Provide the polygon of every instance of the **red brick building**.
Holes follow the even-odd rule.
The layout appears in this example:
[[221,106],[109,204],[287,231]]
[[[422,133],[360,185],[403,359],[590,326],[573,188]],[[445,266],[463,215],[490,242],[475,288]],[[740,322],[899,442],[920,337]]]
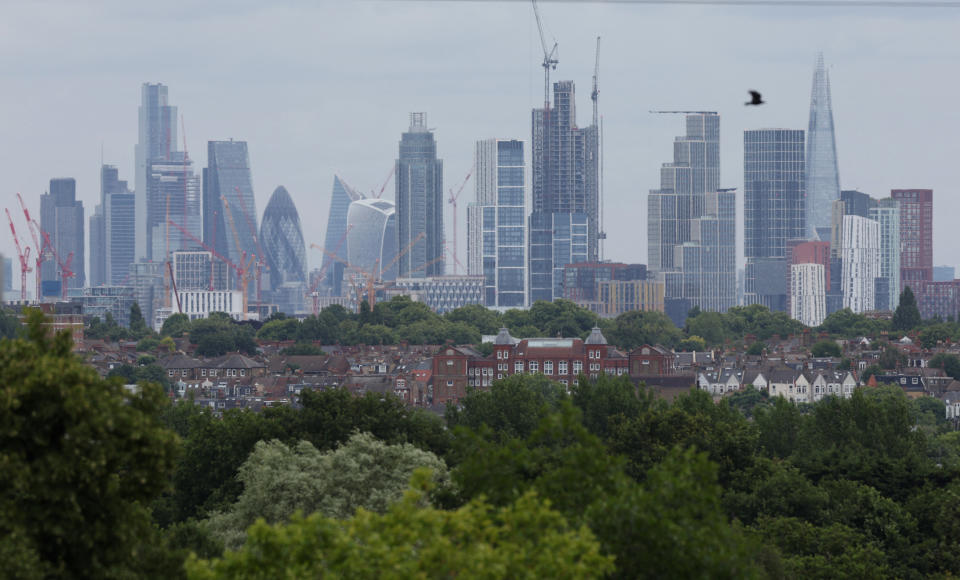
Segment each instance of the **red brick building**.
[[465,395],[467,387],[488,388],[494,380],[502,379],[515,374],[541,374],[565,386],[576,385],[581,374],[595,380],[601,373],[612,375],[629,374],[629,360],[627,356],[609,345],[599,328],[594,328],[586,340],[578,338],[534,338],[518,340],[511,336],[507,329],[503,328],[494,340],[494,351],[488,358],[469,347],[444,347],[433,357],[433,380],[434,404],[455,403]]

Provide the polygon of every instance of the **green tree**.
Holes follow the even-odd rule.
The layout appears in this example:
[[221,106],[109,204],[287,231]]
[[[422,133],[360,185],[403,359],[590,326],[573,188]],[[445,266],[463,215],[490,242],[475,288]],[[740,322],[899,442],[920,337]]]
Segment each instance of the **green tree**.
[[877,364],[872,364],[864,369],[861,373],[860,378],[865,384],[872,376],[879,376],[885,374],[885,370],[881,366]]
[[451,311],[444,316],[450,322],[464,322],[472,327],[480,334],[496,334],[499,330],[502,324],[501,317],[496,311],[488,309],[481,305],[467,305]]
[[12,339],[18,337],[21,333],[22,326],[18,317],[10,310],[0,306],[0,338],[5,338]]
[[617,578],[760,578],[762,572],[754,562],[751,541],[739,526],[731,525],[721,508],[716,465],[708,460],[706,454],[677,448],[672,450],[663,460],[647,472],[644,485],[632,485],[595,503],[589,508],[587,516],[591,528],[601,540],[606,552],[616,555]]
[[[176,435],[161,425],[158,414],[167,401],[159,387],[145,382],[136,392],[127,391],[118,380],[102,380],[97,373],[72,354],[73,343],[68,332],[48,338],[42,313],[33,309],[27,313],[29,339],[0,341],[0,424],[4,425],[0,443],[0,535],[5,537],[0,555],[6,566],[4,573],[29,577],[136,577],[152,575],[149,565],[157,561],[156,535],[144,505],[159,495],[167,484],[177,446]],[[26,569],[18,571],[10,566],[22,565]]]
[[892,319],[892,327],[893,331],[906,332],[918,327],[922,322],[921,317],[913,291],[909,286],[905,286],[901,292],[899,298],[899,302]]
[[453,512],[422,506],[430,488],[428,470],[418,470],[405,497],[384,515],[360,509],[352,519],[341,521],[315,514],[306,518],[296,517],[290,524],[271,526],[261,521],[251,528],[244,548],[238,552],[228,552],[221,560],[207,561],[193,559],[187,563],[188,577],[198,580],[224,578],[342,577],[380,579],[471,577],[538,579],[543,578],[600,578],[613,570],[613,557],[602,555],[593,534],[586,528],[573,529],[564,518],[531,492],[508,506],[495,510],[479,499]]
[[699,336],[693,335],[679,342],[675,350],[682,352],[701,351],[705,351],[707,347],[707,344],[705,340]]
[[683,337],[681,332],[664,313],[652,311],[630,311],[615,318],[612,325],[605,335],[611,343],[619,347],[629,350],[644,344],[661,345],[671,348],[677,345]]
[[229,511],[213,514],[207,523],[214,536],[231,549],[237,549],[242,545],[246,529],[260,517],[271,523],[286,522],[297,511],[307,514],[318,512],[328,517],[340,519],[350,518],[358,507],[384,514],[389,506],[400,499],[415,469],[422,467],[430,468],[436,483],[443,486],[448,484],[449,476],[445,463],[435,455],[408,444],[388,445],[368,434],[357,433],[336,450],[321,452],[308,442],[302,440],[292,448],[278,441],[259,442],[239,470],[238,477],[244,486],[243,492]]
[[448,406],[445,415],[449,427],[464,426],[476,431],[485,425],[493,430],[498,438],[528,437],[537,427],[542,418],[557,410],[566,396],[563,388],[542,375],[512,375],[502,380],[495,381],[489,390],[470,389],[458,406]]
[[155,350],[161,345],[161,340],[155,336],[150,336],[143,338],[137,343],[136,350],[139,352],[150,352]]
[[891,345],[887,345],[883,350],[878,360],[878,364],[884,369],[896,369],[907,364],[907,356]]
[[141,308],[137,302],[135,302],[130,306],[129,321],[129,329],[132,336],[139,339],[151,334],[151,332],[142,314]]
[[930,367],[943,369],[946,375],[956,379],[960,376],[960,358],[955,355],[947,353],[938,353],[931,358],[929,362]]
[[814,344],[811,349],[811,353],[813,357],[839,357],[843,354],[840,346],[836,341],[825,339]]
[[694,316],[687,318],[686,325],[687,334],[690,336],[697,336],[702,337],[707,344],[711,346],[715,346],[722,345],[726,337],[726,324],[725,317],[722,313],[714,312],[700,312]]
[[281,341],[294,340],[299,336],[300,326],[300,322],[294,318],[284,318],[267,321],[257,332],[257,338],[261,340],[272,341]]
[[758,356],[763,354],[767,347],[765,343],[757,341],[750,345],[746,352],[746,354],[754,356]]
[[163,337],[180,337],[185,333],[189,333],[192,328],[192,323],[188,316],[180,313],[176,313],[167,318],[162,325],[160,335]]

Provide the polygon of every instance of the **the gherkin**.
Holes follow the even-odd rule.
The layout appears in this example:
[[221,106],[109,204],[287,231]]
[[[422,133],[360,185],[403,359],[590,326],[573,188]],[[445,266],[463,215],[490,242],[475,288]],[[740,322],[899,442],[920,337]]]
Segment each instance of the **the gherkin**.
[[283,186],[279,186],[274,191],[266,207],[261,225],[260,238],[270,268],[269,279],[274,302],[278,303],[282,311],[289,313],[302,309],[306,280],[306,250],[298,212],[290,195]]

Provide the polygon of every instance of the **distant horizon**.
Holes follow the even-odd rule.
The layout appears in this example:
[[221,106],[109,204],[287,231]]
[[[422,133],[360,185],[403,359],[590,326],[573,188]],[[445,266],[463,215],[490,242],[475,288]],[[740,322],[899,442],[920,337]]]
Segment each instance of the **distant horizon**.
[[[90,8],[65,3],[12,5],[0,26],[1,68],[8,85],[0,103],[10,113],[3,121],[1,204],[11,210],[23,242],[29,244],[15,195],[18,190],[34,212],[53,175],[74,178],[88,218],[98,201],[100,161],[117,166],[121,178],[133,184],[139,89],[143,82],[163,82],[182,117],[188,151],[198,170],[206,165],[206,141],[232,138],[248,142],[259,221],[272,191],[281,184],[289,191],[301,217],[306,245],[322,242],[334,174],[366,194],[380,189],[397,155],[397,145],[411,111],[427,111],[445,167],[445,191],[459,186],[472,164],[474,142],[491,137],[530,141],[530,113],[542,105],[542,50],[529,2],[403,2],[238,4],[166,5],[164,10],[109,2]],[[716,110],[721,118],[721,185],[738,189],[738,267],[742,267],[742,131],[763,127],[806,129],[812,76],[817,53],[823,50],[830,73],[841,189],[856,189],[881,199],[893,189],[934,189],[934,263],[958,266],[960,255],[950,240],[950,215],[960,212],[950,136],[960,130],[960,115],[953,110],[956,81],[942,71],[960,52],[951,38],[960,12],[946,8],[814,8],[645,5],[641,3],[542,2],[540,9],[547,35],[559,42],[559,64],[550,81],[573,79],[580,88],[578,126],[590,125],[590,93],[597,35],[601,36],[598,102],[604,129],[605,259],[646,264],[646,192],[658,187],[659,166],[671,158],[672,139],[683,131],[680,120],[646,112],[664,109]],[[14,261],[13,281],[20,277],[9,227],[0,251]],[[184,40],[165,44],[147,41],[170,27]],[[465,211],[460,211],[459,259],[466,264]],[[762,92],[766,105],[744,108],[748,88]],[[461,208],[474,199],[472,179],[460,199]],[[321,254],[308,248],[308,267],[319,267]],[[445,211],[447,239],[452,235],[451,209]],[[34,34],[39,21],[48,29],[44,35]],[[393,199],[392,183],[383,198]]]

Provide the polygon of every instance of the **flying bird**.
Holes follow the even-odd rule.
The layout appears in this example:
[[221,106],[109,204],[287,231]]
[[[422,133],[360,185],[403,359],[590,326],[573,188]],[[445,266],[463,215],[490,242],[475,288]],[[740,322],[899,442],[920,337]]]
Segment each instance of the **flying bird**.
[[762,99],[762,95],[758,91],[752,90],[748,91],[751,96],[751,100],[746,102],[745,101],[745,105],[760,105],[766,103]]

